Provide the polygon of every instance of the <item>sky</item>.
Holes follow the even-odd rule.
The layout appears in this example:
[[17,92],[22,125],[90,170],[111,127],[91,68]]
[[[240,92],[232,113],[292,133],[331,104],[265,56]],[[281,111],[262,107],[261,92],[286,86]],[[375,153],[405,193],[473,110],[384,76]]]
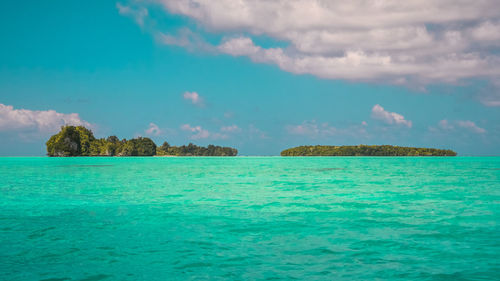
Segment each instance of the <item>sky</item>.
[[298,145],[337,145],[384,144],[453,149],[461,155],[500,155],[500,10],[495,0],[392,1],[372,0],[335,1],[307,0],[194,0],[54,1],[0,1],[0,156],[45,156],[45,141],[63,125],[83,125],[91,128],[97,138],[115,135],[121,138],[150,137],[159,145],[167,140],[172,146],[193,143],[200,145],[212,144],[236,147],[241,155],[279,155],[281,150]]

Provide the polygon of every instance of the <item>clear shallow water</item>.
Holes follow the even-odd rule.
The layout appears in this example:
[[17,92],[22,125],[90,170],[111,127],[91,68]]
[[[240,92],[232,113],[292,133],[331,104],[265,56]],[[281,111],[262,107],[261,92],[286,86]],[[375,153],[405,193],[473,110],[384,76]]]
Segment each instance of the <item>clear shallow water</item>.
[[300,280],[500,280],[500,158],[363,158],[313,158],[239,157],[235,158],[0,158],[0,280],[11,280]]

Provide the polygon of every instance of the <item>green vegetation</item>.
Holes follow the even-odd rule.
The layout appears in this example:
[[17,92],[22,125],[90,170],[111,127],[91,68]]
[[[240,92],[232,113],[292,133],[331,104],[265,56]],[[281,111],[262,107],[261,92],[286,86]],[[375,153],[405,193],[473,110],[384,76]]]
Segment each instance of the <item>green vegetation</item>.
[[179,146],[171,146],[166,142],[161,146],[157,149],[157,155],[162,156],[166,156],[170,155],[175,156],[236,156],[238,151],[235,148],[210,145],[207,147],[203,147],[197,146],[191,143],[187,145]]
[[281,152],[281,156],[455,156],[458,154],[452,150],[448,150],[429,148],[423,148],[405,147],[386,145],[368,145],[346,146],[327,146],[318,145],[314,146],[301,146],[288,149]]
[[60,132],[50,137],[46,144],[48,156],[55,157],[82,156],[152,156],[156,155],[161,156],[236,156],[238,151],[233,148],[210,145],[206,147],[197,146],[191,143],[186,146],[171,146],[165,141],[162,146],[158,147],[151,139],[144,137],[140,137],[129,140],[124,139],[120,140],[115,136],[111,136],[105,139],[104,138],[96,139],[93,134],[92,131],[82,126],[63,126]]

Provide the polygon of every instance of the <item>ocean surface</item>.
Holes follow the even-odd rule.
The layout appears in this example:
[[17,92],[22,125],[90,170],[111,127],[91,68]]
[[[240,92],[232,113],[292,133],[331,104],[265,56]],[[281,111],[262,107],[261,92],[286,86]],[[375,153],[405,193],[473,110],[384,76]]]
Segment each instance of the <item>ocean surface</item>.
[[152,158],[0,158],[0,280],[344,280],[500,280],[500,157],[411,158],[331,157],[316,158],[248,157],[223,158],[158,157]]

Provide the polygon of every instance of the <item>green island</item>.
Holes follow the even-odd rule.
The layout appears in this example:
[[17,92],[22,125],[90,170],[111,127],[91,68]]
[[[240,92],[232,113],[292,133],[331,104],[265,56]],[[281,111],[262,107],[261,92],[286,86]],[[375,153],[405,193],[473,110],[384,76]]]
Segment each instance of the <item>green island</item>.
[[52,136],[46,143],[47,155],[53,157],[90,156],[236,156],[238,152],[235,148],[210,145],[207,147],[198,146],[191,143],[187,145],[177,146],[171,146],[165,141],[159,148],[150,138],[144,137],[140,137],[128,140],[124,139],[120,140],[118,137],[114,136],[99,139],[95,138],[92,131],[82,126],[62,126],[60,132]]
[[300,146],[284,150],[281,152],[281,156],[455,156],[458,154],[451,150],[438,149],[432,148],[424,148],[406,147],[387,145],[368,145],[346,146],[335,146],[318,145],[314,146]]

